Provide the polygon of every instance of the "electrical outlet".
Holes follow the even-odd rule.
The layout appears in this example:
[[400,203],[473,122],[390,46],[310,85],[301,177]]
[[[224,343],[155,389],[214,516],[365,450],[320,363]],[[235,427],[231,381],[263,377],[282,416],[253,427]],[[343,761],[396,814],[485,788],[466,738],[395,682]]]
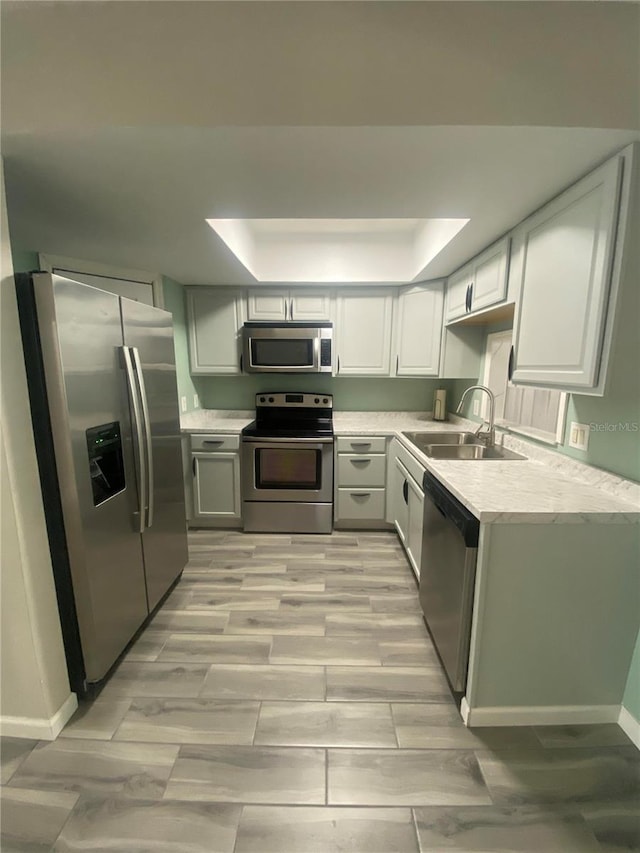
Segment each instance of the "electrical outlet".
[[194,409],[198,409],[200,405],[199,400],[199,396],[198,394],[194,394],[193,399],[193,403]]
[[187,411],[187,397],[185,396],[181,396],[181,409],[182,413],[186,413]]
[[588,447],[589,437],[589,425],[572,422],[571,421],[568,446],[582,451],[586,451]]
[[480,414],[480,401],[478,400],[474,400],[473,405],[473,415],[475,416],[479,416]]

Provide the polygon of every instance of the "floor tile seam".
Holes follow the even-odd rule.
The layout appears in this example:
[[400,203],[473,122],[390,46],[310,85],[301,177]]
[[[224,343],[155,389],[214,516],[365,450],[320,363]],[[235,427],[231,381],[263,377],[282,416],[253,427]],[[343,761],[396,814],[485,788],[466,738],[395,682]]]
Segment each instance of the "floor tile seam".
[[339,751],[347,749],[356,750],[360,750],[373,749],[392,754],[396,752],[401,748],[394,744],[365,744],[361,745],[319,742],[292,743],[288,742],[283,743],[276,740],[264,740],[252,744],[258,748],[272,748],[294,747],[302,749],[305,748],[316,748]]
[[82,799],[82,795],[80,792],[73,806],[70,810],[65,820],[50,849],[53,851],[63,834],[65,829],[71,820]]
[[329,771],[328,767],[329,763],[328,754],[328,748],[325,748],[324,753],[324,771],[325,783],[324,802],[325,806],[328,805],[329,791]]
[[412,820],[412,824],[415,835],[416,845],[416,849],[419,853],[423,853],[423,850],[420,839],[420,834],[418,828],[418,819],[416,813],[416,807],[411,805],[410,809]]
[[257,734],[258,726],[260,718],[262,711],[263,704],[263,700],[259,700],[258,705],[257,712],[255,718],[251,740],[251,745],[255,747],[255,739]]

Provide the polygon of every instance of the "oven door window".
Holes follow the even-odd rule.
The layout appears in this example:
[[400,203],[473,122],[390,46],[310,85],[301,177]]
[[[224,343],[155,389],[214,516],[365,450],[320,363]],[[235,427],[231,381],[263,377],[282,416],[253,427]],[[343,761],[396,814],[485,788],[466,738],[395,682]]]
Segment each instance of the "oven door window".
[[270,338],[251,338],[251,360],[252,366],[263,367],[280,367],[297,368],[314,366],[314,340],[310,338],[288,338],[284,339]]
[[298,448],[294,449],[272,448],[260,448],[255,451],[255,463],[256,489],[284,489],[319,490],[321,486],[321,451],[316,449]]

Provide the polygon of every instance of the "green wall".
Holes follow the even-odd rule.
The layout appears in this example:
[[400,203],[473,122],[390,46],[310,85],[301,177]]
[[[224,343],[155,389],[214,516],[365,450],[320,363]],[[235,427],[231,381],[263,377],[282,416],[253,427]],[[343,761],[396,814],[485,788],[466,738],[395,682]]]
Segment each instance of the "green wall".
[[334,409],[341,411],[423,411],[432,409],[434,391],[440,387],[449,388],[449,383],[436,379],[339,378],[316,375],[293,376],[283,374],[228,377],[200,377],[198,385],[202,393],[202,404],[204,408],[228,409],[253,409],[255,405],[255,394],[264,391],[304,391],[312,393],[330,393],[334,395]]
[[12,246],[11,250],[14,272],[30,272],[39,269],[39,260],[38,253],[30,250],[25,250]]
[[197,408],[194,403],[194,395],[199,393],[190,374],[187,331],[186,309],[183,288],[181,284],[163,275],[163,293],[165,310],[170,311],[173,316],[174,332],[174,344],[175,348],[178,391],[180,397],[186,397],[187,403],[187,411],[190,412]]
[[623,704],[627,711],[640,723],[640,633],[639,633],[631,663],[627,682],[623,700]]

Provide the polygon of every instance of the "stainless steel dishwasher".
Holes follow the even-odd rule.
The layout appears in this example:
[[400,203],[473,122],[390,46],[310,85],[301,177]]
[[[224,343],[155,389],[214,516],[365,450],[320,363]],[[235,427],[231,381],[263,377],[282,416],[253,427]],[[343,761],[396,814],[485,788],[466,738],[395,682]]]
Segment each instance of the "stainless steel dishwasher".
[[424,516],[419,595],[424,617],[452,687],[456,691],[464,691],[466,684],[479,529],[479,521],[431,473],[425,472],[423,480],[424,500]]

